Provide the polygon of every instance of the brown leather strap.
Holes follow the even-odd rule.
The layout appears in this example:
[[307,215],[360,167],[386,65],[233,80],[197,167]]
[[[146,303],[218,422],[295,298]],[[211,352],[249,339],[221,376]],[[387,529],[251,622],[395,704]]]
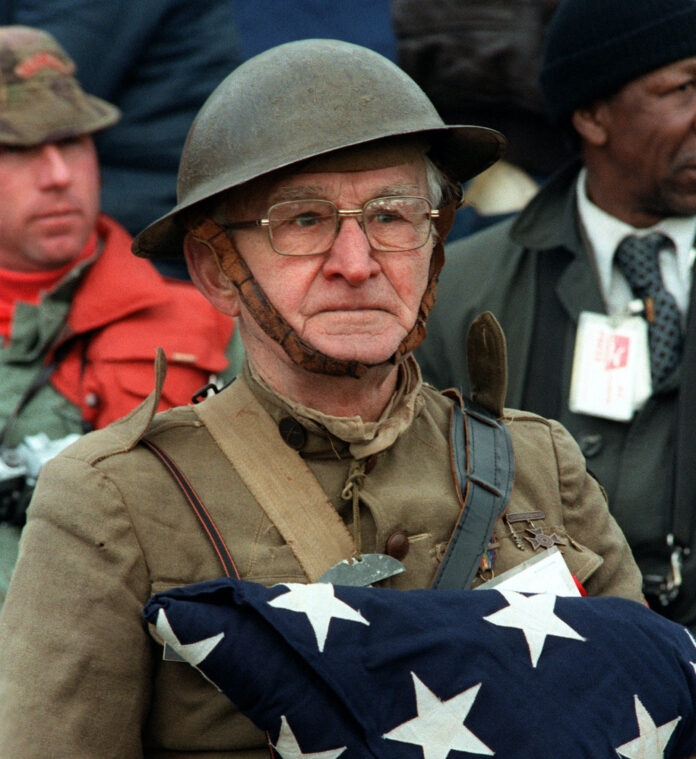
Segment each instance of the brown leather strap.
[[327,569],[356,554],[356,546],[349,531],[311,471],[299,454],[284,443],[273,420],[253,394],[241,376],[227,389],[193,407],[195,411],[254,497],[290,547],[311,582],[316,582]]
[[501,327],[492,312],[483,312],[472,323],[467,334],[467,362],[470,381],[470,398],[499,418],[503,415],[504,402],[507,390],[507,359],[505,338]]

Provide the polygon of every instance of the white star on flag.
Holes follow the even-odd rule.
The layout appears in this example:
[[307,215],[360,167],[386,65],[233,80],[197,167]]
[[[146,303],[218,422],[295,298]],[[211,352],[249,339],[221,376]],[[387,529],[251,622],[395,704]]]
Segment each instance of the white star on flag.
[[316,637],[319,652],[323,652],[331,619],[343,619],[367,625],[371,624],[360,613],[347,604],[335,597],[333,585],[326,583],[307,584],[287,583],[288,593],[279,596],[269,602],[270,606],[306,614]]
[[285,715],[281,715],[281,726],[277,744],[272,746],[283,759],[336,759],[345,751],[347,747],[343,747],[322,752],[304,753],[301,750],[294,734],[287,721]]
[[634,697],[634,706],[640,735],[635,739],[616,748],[617,753],[627,759],[663,759],[665,749],[677,724],[681,720],[680,716],[657,728],[651,716],[645,708],[636,693]]
[[530,596],[526,596],[515,591],[501,590],[500,592],[508,602],[509,606],[483,618],[490,623],[503,627],[518,628],[524,633],[529,650],[532,665],[535,669],[542,652],[546,638],[550,635],[583,641],[587,640],[554,614],[556,595],[542,593]]
[[422,746],[424,759],[445,759],[452,750],[490,756],[495,753],[476,737],[464,724],[480,688],[481,682],[444,702],[439,698],[412,672],[417,708],[417,716],[405,722],[382,736],[387,739]]
[[206,659],[211,652],[224,638],[224,632],[191,644],[182,644],[172,629],[164,609],[160,609],[157,618],[156,629],[162,640],[172,647],[173,650],[187,662],[194,666],[196,666]]
[[[685,628],[685,630],[684,630],[689,637],[695,649],[696,649],[696,640],[689,630]],[[696,675],[696,662],[691,662],[692,667],[694,671]]]

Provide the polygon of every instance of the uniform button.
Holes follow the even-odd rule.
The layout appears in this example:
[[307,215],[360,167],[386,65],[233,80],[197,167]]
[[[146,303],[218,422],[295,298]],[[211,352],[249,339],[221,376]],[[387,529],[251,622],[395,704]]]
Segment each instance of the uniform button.
[[99,404],[99,398],[96,393],[90,392],[85,397],[85,403],[87,407],[92,408],[96,408]]
[[278,426],[281,436],[286,443],[292,448],[299,451],[303,448],[306,442],[306,432],[300,423],[291,417],[283,417],[280,421]]
[[603,438],[601,434],[597,433],[589,433],[580,436],[578,439],[578,443],[583,455],[587,458],[593,457],[599,454],[603,447]]
[[386,554],[398,560],[403,560],[409,552],[410,543],[409,545],[408,535],[404,531],[400,530],[390,535],[386,542],[385,550]]

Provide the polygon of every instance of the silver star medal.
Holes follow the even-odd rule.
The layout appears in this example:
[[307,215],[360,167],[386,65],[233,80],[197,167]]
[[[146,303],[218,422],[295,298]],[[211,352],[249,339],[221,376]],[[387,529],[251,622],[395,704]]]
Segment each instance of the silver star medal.
[[319,578],[317,582],[358,587],[364,587],[406,571],[404,565],[396,559],[385,554],[373,553],[371,554],[363,554],[341,561],[330,568]]

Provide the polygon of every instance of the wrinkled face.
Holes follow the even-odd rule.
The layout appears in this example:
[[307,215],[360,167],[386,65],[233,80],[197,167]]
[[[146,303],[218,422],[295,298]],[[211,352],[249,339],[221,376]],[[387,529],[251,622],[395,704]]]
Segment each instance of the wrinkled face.
[[631,82],[604,103],[607,132],[609,139],[605,156],[613,165],[620,178],[629,214],[641,214],[647,217],[648,224],[666,216],[696,214],[696,58],[689,58],[669,65]]
[[54,269],[64,265],[78,256],[93,229],[99,209],[99,172],[95,149],[91,136],[83,136],[54,143],[47,143],[33,148],[0,147],[0,268],[29,272]]
[[[432,237],[423,248],[402,252],[380,252],[372,250],[356,219],[345,217],[332,247],[325,253],[302,257],[282,256],[273,251],[265,229],[239,230],[233,233],[234,243],[268,298],[301,338],[323,353],[333,358],[377,364],[388,360],[415,323],[420,303],[428,281],[429,264],[433,246]],[[295,174],[281,181],[244,209],[244,219],[265,217],[270,205],[286,200],[313,198],[331,200],[339,209],[359,209],[370,199],[390,195],[414,195],[428,197],[425,165],[421,159],[395,167],[368,171]],[[238,302],[235,309],[242,321],[251,317]]]

